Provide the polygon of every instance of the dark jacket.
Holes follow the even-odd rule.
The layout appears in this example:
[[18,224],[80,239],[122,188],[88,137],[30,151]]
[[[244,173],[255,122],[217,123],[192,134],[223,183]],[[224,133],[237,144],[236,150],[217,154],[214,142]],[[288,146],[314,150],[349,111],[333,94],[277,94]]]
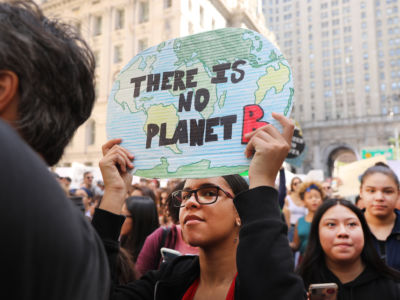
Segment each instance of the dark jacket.
[[[294,300],[305,299],[305,292],[301,278],[293,273],[294,262],[292,254],[288,244],[287,235],[287,228],[281,217],[276,190],[269,187],[260,187],[241,193],[233,200],[242,222],[237,253],[237,264],[238,274],[235,287],[235,300],[252,300],[265,299]],[[200,270],[198,258],[191,256],[181,256],[169,263],[163,264],[159,270],[149,272],[139,280],[125,286],[118,286],[114,284],[111,294],[111,299],[134,299],[159,300],[166,299],[171,300],[180,299],[188,288],[199,275]],[[118,236],[120,227],[124,218],[97,208],[92,223],[102,237],[108,253],[112,272],[115,272],[115,259],[118,248]],[[112,274],[112,278],[116,279],[116,274]]]
[[390,234],[385,241],[378,241],[374,235],[373,235],[375,246],[380,256],[387,264],[389,266],[400,271],[400,211],[396,209],[395,210],[396,217],[394,226]]
[[335,282],[339,286],[337,300],[400,300],[400,284],[380,274],[370,267],[366,267],[364,271],[354,280],[348,283],[342,284],[338,278],[325,266],[322,268],[323,276],[319,282],[312,282],[317,283]]
[[1,143],[0,156],[0,233],[2,244],[0,255],[2,299],[11,299],[26,300],[30,299],[53,300],[97,300],[106,299],[109,293],[109,282],[107,258],[102,242],[88,220],[72,201],[66,197],[60,186],[43,161],[11,128],[0,121],[0,139]]

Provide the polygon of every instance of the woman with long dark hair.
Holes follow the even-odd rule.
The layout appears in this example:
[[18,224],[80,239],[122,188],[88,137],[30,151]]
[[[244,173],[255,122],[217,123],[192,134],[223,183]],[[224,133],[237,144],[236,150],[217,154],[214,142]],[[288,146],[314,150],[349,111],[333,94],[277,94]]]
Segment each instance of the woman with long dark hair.
[[[294,127],[288,119],[281,115],[271,115],[282,124],[282,134],[271,123],[246,135],[249,140],[245,150],[246,157],[251,158],[249,170],[249,187],[240,175],[185,180],[184,188],[174,194],[175,205],[179,207],[179,220],[185,240],[192,246],[199,247],[199,256],[179,256],[168,263],[162,264],[159,270],[147,272],[141,279],[127,285],[119,285],[114,278],[111,290],[111,299],[159,300],[220,299],[239,300],[268,299],[297,300],[306,298],[301,277],[295,275],[293,271],[293,257],[287,241],[287,228],[280,211],[277,192],[274,187],[277,174],[289,150]],[[133,168],[132,155],[125,149],[118,145],[122,141],[117,139],[110,141],[103,146],[104,157],[100,164],[106,188],[101,206],[96,211],[92,222],[103,240],[112,271],[115,264],[114,252],[118,247],[114,232],[118,230],[118,223],[122,221],[120,215],[123,198],[131,181],[128,170]]]
[[314,283],[324,283],[335,282],[339,287],[338,300],[345,299],[400,299],[400,273],[386,265],[379,257],[375,249],[370,231],[363,214],[357,207],[347,200],[337,199],[331,199],[324,202],[317,211],[312,222],[308,243],[304,258],[298,269],[298,273],[302,276],[306,287]]
[[132,256],[134,262],[136,262],[138,256],[148,235],[150,235],[153,231],[159,227],[159,223],[157,210],[155,202],[150,197],[144,196],[132,196],[125,199],[125,204],[122,209],[122,214],[126,217],[121,229],[120,235],[121,247],[125,248]]

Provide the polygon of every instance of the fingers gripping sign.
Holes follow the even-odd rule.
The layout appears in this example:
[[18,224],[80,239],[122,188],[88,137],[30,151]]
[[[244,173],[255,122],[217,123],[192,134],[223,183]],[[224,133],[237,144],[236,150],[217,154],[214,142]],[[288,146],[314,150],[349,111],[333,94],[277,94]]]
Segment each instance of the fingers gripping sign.
[[132,162],[134,157],[129,151],[119,145],[122,141],[122,139],[112,139],[102,146],[103,158],[100,160],[99,165],[105,185],[105,190],[102,202],[100,207],[118,214],[120,213],[122,206],[127,194],[129,186],[133,180],[130,171],[134,167]]
[[274,186],[276,176],[290,149],[290,144],[294,129],[294,125],[292,121],[280,114],[272,113],[272,117],[278,121],[282,126],[282,134],[271,124],[266,125],[250,133],[246,134],[246,137],[249,141],[245,150],[245,154],[248,158],[253,155],[250,165],[249,171],[250,187],[251,188],[263,185]]

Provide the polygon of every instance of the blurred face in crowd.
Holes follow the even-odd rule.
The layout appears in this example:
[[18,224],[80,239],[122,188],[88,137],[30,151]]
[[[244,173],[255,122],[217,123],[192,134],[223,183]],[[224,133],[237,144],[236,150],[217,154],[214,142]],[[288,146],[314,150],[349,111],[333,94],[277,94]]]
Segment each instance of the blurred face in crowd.
[[[213,245],[218,245],[222,242],[227,241],[231,242],[238,237],[239,227],[237,224],[239,216],[233,203],[233,193],[227,182],[221,177],[213,177],[215,178],[195,179],[190,179],[186,180],[182,194],[182,198],[187,199],[183,202],[184,206],[180,208],[179,219],[183,234],[187,242],[192,246],[198,246],[204,248]],[[200,204],[196,201],[194,193],[186,193],[189,191],[210,187],[211,189],[198,192],[199,199],[201,194],[205,197],[212,197],[217,196],[217,202],[210,204]],[[211,187],[220,187],[223,191],[214,189]]]
[[333,192],[331,185],[329,182],[325,182],[322,184],[325,194],[329,197],[331,197]]
[[327,210],[320,220],[319,227],[319,237],[321,246],[324,251],[328,266],[329,262],[336,263],[354,262],[361,259],[360,256],[364,246],[364,235],[361,223],[356,214],[346,207],[342,205],[335,205]]
[[93,179],[93,174],[89,172],[90,173],[85,174],[84,179],[84,184],[88,187],[90,187],[92,185]]
[[299,188],[302,182],[302,180],[300,178],[296,177],[292,179],[291,188],[292,191],[298,191]]
[[163,205],[167,204],[166,203],[166,201],[168,197],[168,193],[166,192],[162,192],[160,196],[160,203]]
[[322,197],[320,192],[316,189],[312,188],[313,189],[310,189],[304,193],[304,204],[307,209],[311,212],[315,212],[322,203]]
[[128,209],[127,208],[125,202],[122,208],[122,215],[124,215],[126,217],[124,222],[121,228],[120,235],[123,236],[127,235],[132,229],[132,217]]
[[360,189],[360,195],[366,208],[366,212],[371,215],[378,218],[384,218],[390,216],[393,212],[396,205],[399,200],[399,192],[398,188],[396,184],[392,178],[384,174],[380,173],[373,173],[365,178],[362,185]]

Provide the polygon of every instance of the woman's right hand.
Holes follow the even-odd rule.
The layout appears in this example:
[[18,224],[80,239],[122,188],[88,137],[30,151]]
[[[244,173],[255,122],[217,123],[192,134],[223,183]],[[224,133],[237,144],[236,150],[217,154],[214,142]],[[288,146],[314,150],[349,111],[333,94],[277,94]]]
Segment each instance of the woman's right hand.
[[103,198],[101,202],[100,208],[120,215],[122,206],[127,196],[128,190],[132,180],[132,176],[129,171],[134,167],[132,163],[133,155],[129,153],[129,151],[119,145],[122,141],[122,139],[113,139],[104,144],[102,148],[103,156],[99,163],[100,168],[105,186]]

